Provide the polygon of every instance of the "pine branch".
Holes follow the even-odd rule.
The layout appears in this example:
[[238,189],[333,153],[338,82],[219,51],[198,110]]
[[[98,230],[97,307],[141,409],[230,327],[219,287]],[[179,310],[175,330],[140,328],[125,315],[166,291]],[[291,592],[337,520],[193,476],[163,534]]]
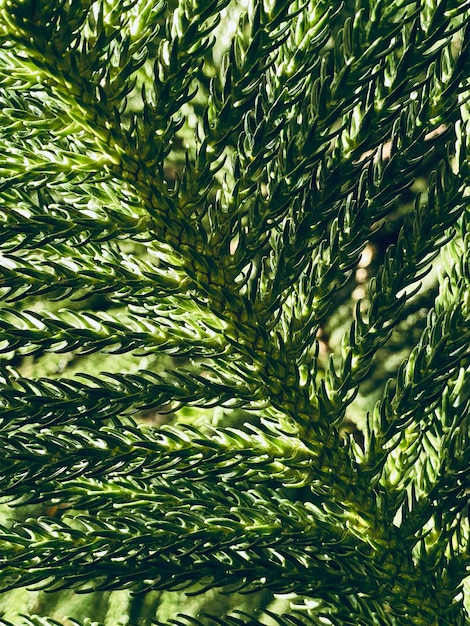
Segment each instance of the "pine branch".
[[[0,237],[0,402],[1,480],[5,503],[26,514],[1,526],[0,586],[4,592],[26,586],[87,591],[128,588],[137,592],[213,590],[294,594],[296,609],[279,617],[266,606],[255,614],[227,610],[226,615],[173,617],[167,624],[465,624],[466,616],[461,590],[468,566],[468,219],[469,2],[357,1],[354,9],[339,2],[250,2],[246,14],[227,0],[164,2],[134,0],[127,5],[80,0],[0,2],[0,205],[2,209]],[[391,377],[371,416],[357,418],[358,441],[344,436],[345,421],[357,414],[364,381],[374,382],[378,355],[390,354],[405,317],[421,310],[422,281],[430,281],[437,261],[442,263],[438,294],[397,372],[388,362],[384,368]],[[144,409],[181,416],[194,407],[210,418],[214,408],[236,413],[236,427],[138,424]],[[76,361],[80,374],[43,375],[44,360],[63,354]],[[382,256],[372,246],[380,227],[393,225],[399,217],[402,225]],[[342,340],[327,335],[338,321],[338,307],[343,317]],[[357,296],[359,270],[367,275],[362,297]],[[219,42],[228,26],[235,28],[226,45]],[[23,624],[56,623],[31,616]],[[129,370],[120,354],[134,360],[135,371]],[[364,254],[370,250],[374,261],[364,268]]]

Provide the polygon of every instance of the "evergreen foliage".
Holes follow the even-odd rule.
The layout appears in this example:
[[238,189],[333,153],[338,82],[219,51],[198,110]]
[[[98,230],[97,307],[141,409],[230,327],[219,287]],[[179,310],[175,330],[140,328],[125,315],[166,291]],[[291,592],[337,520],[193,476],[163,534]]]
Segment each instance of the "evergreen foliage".
[[468,138],[470,55],[470,2],[459,0],[293,0],[182,0],[166,4],[163,0],[1,0],[0,5],[0,220],[0,464],[1,498],[0,553],[1,625],[168,624],[190,626],[409,625],[458,626],[469,622],[464,590],[469,559],[469,327]]

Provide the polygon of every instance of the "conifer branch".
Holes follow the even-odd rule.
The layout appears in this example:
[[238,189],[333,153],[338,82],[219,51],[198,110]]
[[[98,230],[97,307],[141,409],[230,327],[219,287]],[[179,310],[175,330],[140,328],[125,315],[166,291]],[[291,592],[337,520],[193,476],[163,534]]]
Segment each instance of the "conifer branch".
[[[468,567],[468,382],[469,362],[468,139],[470,2],[357,0],[354,9],[340,2],[251,0],[245,13],[228,0],[164,2],[133,0],[124,6],[102,0],[0,1],[0,375],[1,507],[18,518],[0,526],[0,588],[5,594],[24,586],[54,590],[198,593],[214,590],[293,595],[293,610],[225,611],[224,615],[165,616],[166,624],[365,624],[464,624],[468,616],[461,590]],[[417,325],[399,356],[393,348],[410,317]],[[54,618],[28,616],[22,624],[55,624]],[[234,426],[218,424],[216,410],[234,418]],[[171,423],[188,415],[198,415],[197,425]],[[349,418],[355,423],[356,438],[344,436]],[[55,371],[45,365],[62,355],[66,360]],[[143,424],[145,410],[153,412],[156,424]],[[380,247],[381,228],[391,241]],[[162,624],[154,610],[148,623]],[[218,40],[232,27],[226,45]]]

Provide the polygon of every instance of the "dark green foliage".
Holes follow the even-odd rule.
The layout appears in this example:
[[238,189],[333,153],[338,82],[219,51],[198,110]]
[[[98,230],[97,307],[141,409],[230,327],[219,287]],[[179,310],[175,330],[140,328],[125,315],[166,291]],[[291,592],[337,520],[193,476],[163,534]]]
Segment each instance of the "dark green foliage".
[[291,626],[308,625],[462,625],[468,622],[464,590],[469,560],[469,237],[467,129],[470,67],[470,3],[456,0],[343,2],[252,0],[244,7],[228,0],[133,0],[126,4],[106,0],[0,1],[0,443],[1,447],[0,626],[126,624]]

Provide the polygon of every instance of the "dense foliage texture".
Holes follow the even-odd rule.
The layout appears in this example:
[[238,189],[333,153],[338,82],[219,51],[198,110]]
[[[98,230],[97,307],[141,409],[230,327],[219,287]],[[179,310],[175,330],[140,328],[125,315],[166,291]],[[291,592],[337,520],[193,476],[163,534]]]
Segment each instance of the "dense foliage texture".
[[304,0],[183,0],[167,4],[160,0],[1,0],[0,5],[0,302],[0,462],[1,500],[0,553],[1,624],[116,624],[243,625],[462,625],[468,622],[464,582],[469,564],[469,343],[468,130],[470,84],[470,3],[460,0]]

